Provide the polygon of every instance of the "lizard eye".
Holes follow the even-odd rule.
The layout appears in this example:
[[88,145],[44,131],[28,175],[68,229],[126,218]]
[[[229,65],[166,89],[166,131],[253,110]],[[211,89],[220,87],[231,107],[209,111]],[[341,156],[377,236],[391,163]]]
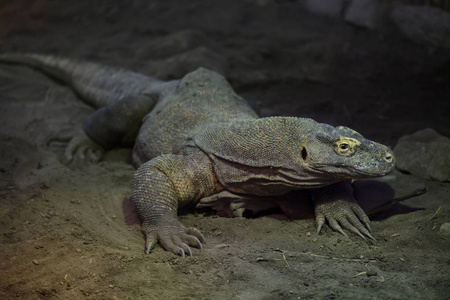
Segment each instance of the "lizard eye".
[[339,149],[341,152],[345,152],[349,150],[350,148],[350,146],[348,144],[344,143],[343,143],[339,145]]
[[346,156],[350,156],[354,154],[358,147],[361,143],[357,140],[352,138],[342,137],[337,140],[336,141],[334,145],[334,150],[339,154]]
[[350,144],[343,142],[344,143],[339,143],[336,147],[337,152],[343,155],[351,155],[354,151]]

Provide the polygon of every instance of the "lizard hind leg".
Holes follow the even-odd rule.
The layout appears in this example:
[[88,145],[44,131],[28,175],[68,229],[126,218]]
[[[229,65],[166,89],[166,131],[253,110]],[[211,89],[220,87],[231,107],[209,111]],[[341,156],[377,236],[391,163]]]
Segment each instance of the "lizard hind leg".
[[65,153],[66,159],[70,162],[74,157],[78,157],[81,161],[88,160],[92,162],[96,162],[100,160],[105,151],[116,146],[121,146],[130,147],[133,145],[138,132],[142,124],[142,120],[152,109],[155,105],[157,101],[156,95],[131,95],[98,110],[87,118],[83,124],[83,128],[72,138],[67,147]]
[[83,161],[87,159],[92,162],[96,162],[100,160],[105,150],[104,148],[96,143],[90,138],[86,135],[84,131],[80,130],[70,141],[65,151],[65,156],[68,162],[70,162],[76,157]]

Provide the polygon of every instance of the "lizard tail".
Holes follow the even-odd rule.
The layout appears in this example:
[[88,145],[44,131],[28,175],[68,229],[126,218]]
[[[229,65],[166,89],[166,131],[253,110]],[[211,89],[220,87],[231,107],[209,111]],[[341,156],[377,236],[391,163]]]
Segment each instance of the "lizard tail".
[[68,85],[88,104],[96,108],[104,107],[111,103],[115,102],[126,96],[153,93],[151,94],[160,93],[165,83],[153,77],[152,77],[120,68],[116,68],[85,61],[49,55],[33,54],[23,54],[8,53],[4,54],[0,54],[0,62],[21,64],[35,68]]

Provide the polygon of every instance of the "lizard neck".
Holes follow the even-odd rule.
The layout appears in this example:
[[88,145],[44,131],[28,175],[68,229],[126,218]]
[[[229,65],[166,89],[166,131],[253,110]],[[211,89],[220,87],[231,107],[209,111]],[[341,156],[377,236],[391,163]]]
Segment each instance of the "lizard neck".
[[282,195],[294,190],[320,187],[332,184],[341,180],[335,177],[331,177],[317,172],[312,172],[305,166],[297,166],[295,170],[282,167],[262,166],[259,167],[244,165],[234,162],[225,160],[219,157],[213,155],[209,157],[212,159],[215,173],[218,180],[225,188],[235,193],[248,194],[260,196],[271,196]]

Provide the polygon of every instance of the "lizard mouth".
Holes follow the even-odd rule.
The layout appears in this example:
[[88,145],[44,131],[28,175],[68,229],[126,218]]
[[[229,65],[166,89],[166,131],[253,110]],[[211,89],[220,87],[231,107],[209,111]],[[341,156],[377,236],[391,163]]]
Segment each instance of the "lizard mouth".
[[371,177],[377,177],[387,175],[393,169],[388,169],[380,171],[381,170],[373,171],[363,170],[355,168],[353,170],[357,173],[364,176]]
[[[371,164],[362,166],[352,166],[344,164],[340,164],[316,165],[317,169],[327,172],[337,174],[341,174],[345,177],[356,179],[357,178],[365,178],[378,177],[386,175],[392,171],[395,166],[394,164],[387,165],[376,163]],[[335,170],[330,170],[330,168],[333,169]]]

